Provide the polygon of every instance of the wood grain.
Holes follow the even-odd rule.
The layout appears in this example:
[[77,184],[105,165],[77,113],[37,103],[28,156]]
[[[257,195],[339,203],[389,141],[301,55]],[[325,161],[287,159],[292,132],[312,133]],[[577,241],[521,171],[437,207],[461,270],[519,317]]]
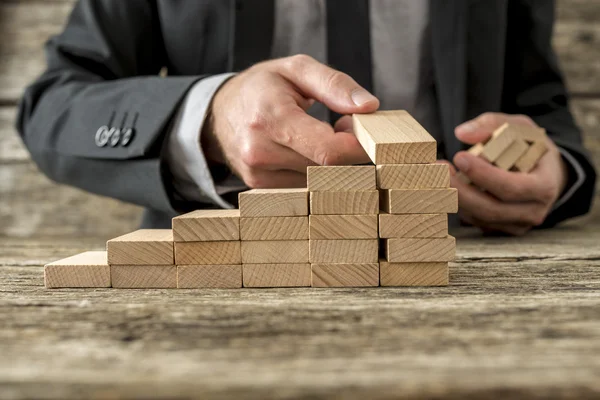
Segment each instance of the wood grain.
[[349,191],[372,190],[376,189],[376,175],[375,166],[309,166],[307,169],[307,187],[310,192],[323,191]]
[[509,124],[505,123],[494,131],[491,138],[484,144],[481,154],[481,156],[490,162],[495,162],[500,155],[516,140],[518,136],[514,130],[509,129]]
[[387,286],[397,287],[410,286],[447,286],[449,282],[449,268],[447,262],[435,262],[391,263],[381,259],[380,264],[380,286]]
[[456,242],[454,236],[449,236],[445,238],[393,238],[384,240],[384,249],[386,256],[386,261],[395,263],[408,262],[442,262],[453,261],[455,257]]
[[540,141],[546,141],[547,139],[546,130],[542,128],[527,125],[519,124],[509,124],[509,129],[514,131],[517,136],[530,144]]
[[242,240],[256,241],[257,240],[307,240],[309,237],[309,230],[308,217],[272,217],[242,218],[240,221],[240,236]]
[[308,263],[290,263],[286,264],[243,264],[243,287],[265,288],[288,287],[311,287],[311,265]]
[[354,132],[357,138],[375,165],[387,164],[433,163],[436,159],[437,148],[435,139],[412,117],[405,110],[381,111],[370,114],[353,114]]
[[369,239],[378,237],[378,220],[377,215],[311,215],[309,220],[310,230],[310,239]]
[[311,265],[312,271],[312,287],[371,287],[379,285],[379,263],[351,264],[320,263]]
[[448,219],[447,214],[391,214],[383,213],[379,215],[379,238],[411,238],[447,237],[448,233]]
[[378,239],[359,239],[337,240],[322,240],[310,240],[310,263],[372,263],[378,261]]
[[514,166],[516,170],[526,173],[531,171],[537,164],[541,157],[548,151],[548,147],[545,141],[540,141],[532,144],[529,148],[516,162]]
[[175,242],[175,263],[178,265],[216,265],[241,264],[240,241],[217,241],[215,242]]
[[73,256],[46,264],[44,268],[44,283],[46,288],[83,288],[106,287],[111,287],[111,283],[110,268],[107,261],[107,255],[105,251],[88,251]]
[[142,289],[161,288],[177,288],[177,267],[174,265],[110,265],[111,272],[112,286],[114,288]]
[[294,240],[292,241],[241,241],[241,258],[243,263],[259,264],[274,263],[307,263],[309,260],[309,240]]
[[110,240],[107,243],[108,263],[111,265],[174,265],[173,250],[173,239],[172,230],[168,229],[141,229],[136,231],[126,234]]
[[380,206],[383,211],[393,214],[448,213],[456,213],[458,210],[458,194],[456,188],[450,188],[446,189],[410,189],[404,190],[400,189],[380,190]]
[[498,167],[507,171],[511,169],[520,158],[526,153],[530,146],[527,143],[527,142],[519,137],[517,137],[511,145],[498,157],[494,163]]
[[377,214],[379,211],[379,190],[372,190],[368,191],[340,191],[310,192],[310,214],[317,215],[341,215],[364,214]]
[[236,209],[196,210],[174,218],[172,219],[173,235],[174,241],[187,241],[191,242],[202,241],[227,241],[240,239],[240,212]]
[[241,217],[259,217],[282,216],[308,216],[308,193],[307,189],[253,189],[239,194],[239,205]]
[[431,188],[447,188],[450,184],[450,179],[449,166],[445,164],[401,164],[393,165],[389,164],[387,165],[377,165],[377,187],[381,189],[408,189]]
[[242,266],[239,264],[232,264],[228,265],[181,265],[177,266],[177,287],[181,289],[206,288],[234,289],[242,287]]

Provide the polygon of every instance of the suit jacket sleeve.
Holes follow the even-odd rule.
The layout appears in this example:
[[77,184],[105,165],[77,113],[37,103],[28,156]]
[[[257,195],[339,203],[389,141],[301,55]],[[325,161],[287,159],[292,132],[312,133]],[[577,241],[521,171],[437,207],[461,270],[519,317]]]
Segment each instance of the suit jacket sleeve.
[[505,89],[503,101],[503,109],[510,113],[518,113],[528,115],[539,125],[545,128],[554,142],[572,156],[584,171],[585,181],[564,203],[554,209],[547,218],[543,226],[552,226],[565,219],[585,214],[589,211],[593,199],[596,174],[588,154],[583,145],[581,132],[575,123],[569,108],[569,98],[551,41],[552,37],[554,17],[554,1],[521,0],[509,2],[507,44],[507,60],[505,72]]
[[[53,180],[79,187],[85,190],[162,211],[173,212],[172,190],[169,175],[162,160],[161,151],[171,118],[188,90],[201,76],[160,78],[158,73],[165,60],[156,9],[152,1],[140,0],[115,1],[111,0],[81,0],[75,7],[63,32],[49,41],[46,46],[47,69],[25,92],[20,105],[17,128],[38,167]],[[95,140],[96,132],[102,125],[134,127],[134,136],[128,144],[98,146]]]

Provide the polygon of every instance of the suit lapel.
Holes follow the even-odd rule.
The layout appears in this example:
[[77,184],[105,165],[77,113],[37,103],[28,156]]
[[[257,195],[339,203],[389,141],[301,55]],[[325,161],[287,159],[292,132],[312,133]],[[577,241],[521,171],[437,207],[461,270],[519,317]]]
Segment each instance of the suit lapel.
[[233,31],[230,55],[229,70],[236,72],[243,70],[259,62],[270,58],[273,38],[275,9],[274,0],[230,0],[233,18]]

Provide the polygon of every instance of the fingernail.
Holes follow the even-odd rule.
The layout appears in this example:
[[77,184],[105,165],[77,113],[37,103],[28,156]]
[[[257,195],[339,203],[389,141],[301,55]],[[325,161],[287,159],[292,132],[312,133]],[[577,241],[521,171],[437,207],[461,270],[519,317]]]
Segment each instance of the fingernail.
[[458,169],[462,172],[468,172],[468,171],[470,167],[470,163],[466,156],[464,155],[457,155],[454,160],[454,163]]
[[476,129],[476,124],[472,122],[467,122],[458,126],[457,129],[458,130],[465,133],[470,133],[475,131]]
[[371,94],[367,91],[363,89],[357,89],[351,93],[351,97],[353,102],[358,106],[362,106],[364,104],[369,102],[376,101],[376,97]]

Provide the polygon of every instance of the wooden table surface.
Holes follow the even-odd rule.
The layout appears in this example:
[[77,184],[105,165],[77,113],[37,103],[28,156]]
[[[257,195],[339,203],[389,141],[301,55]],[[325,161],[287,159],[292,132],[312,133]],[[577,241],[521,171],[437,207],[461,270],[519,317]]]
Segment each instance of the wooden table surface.
[[405,397],[471,398],[475,397],[580,398],[600,396],[600,225],[576,223],[550,231],[537,231],[524,238],[482,237],[471,229],[458,232],[457,261],[451,265],[451,285],[446,288],[302,289],[238,290],[44,290],[42,264],[91,248],[102,248],[103,240],[61,239],[20,240],[0,237],[0,398],[191,398],[227,398],[237,396],[256,398],[344,397],[362,399]]

